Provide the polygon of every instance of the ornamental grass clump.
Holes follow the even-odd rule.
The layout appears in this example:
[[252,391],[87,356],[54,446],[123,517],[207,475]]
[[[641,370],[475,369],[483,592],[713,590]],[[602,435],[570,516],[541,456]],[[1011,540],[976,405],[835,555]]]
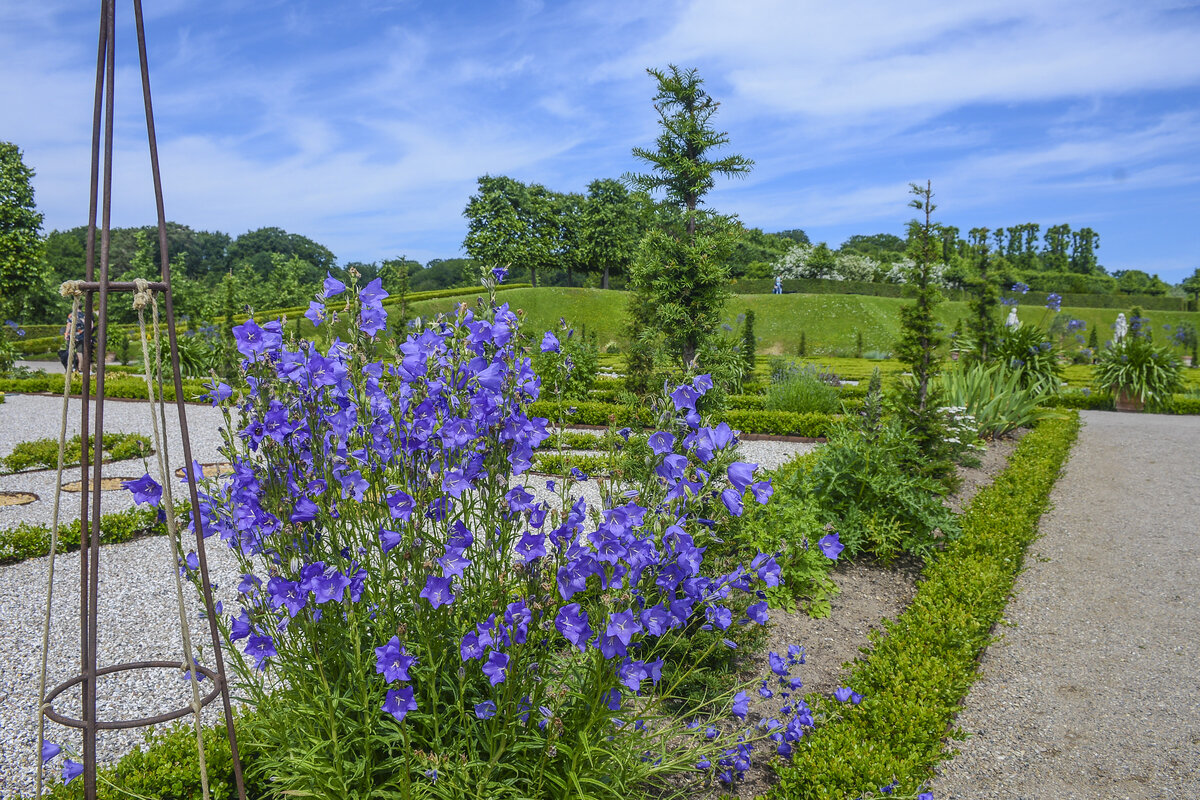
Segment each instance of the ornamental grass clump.
[[1170,400],[1172,394],[1182,388],[1182,361],[1166,348],[1155,347],[1147,336],[1129,335],[1119,342],[1100,351],[1094,368],[1094,381],[1099,390],[1111,389],[1114,394],[1123,393],[1149,404],[1162,403]]
[[[663,654],[684,653],[693,664],[706,655],[684,647],[696,633],[766,623],[764,591],[780,582],[775,558],[762,554],[721,574],[709,574],[704,553],[731,517],[742,514],[745,502],[767,503],[773,487],[756,478],[757,465],[728,460],[737,432],[704,424],[695,406],[712,382],[702,374],[661,401],[661,429],[650,438],[645,483],[607,484],[598,508],[572,493],[573,481],[530,477],[534,449],[550,436],[546,420],[526,415],[542,387],[528,359],[517,313],[496,304],[412,324],[404,341],[389,339],[378,279],[357,292],[330,278],[306,316],[349,333],[323,351],[311,342],[284,342],[282,322],[248,321],[234,329],[245,387],[212,384],[211,399],[226,410],[231,475],[204,483],[199,509],[205,533],[227,542],[242,567],[237,603],[222,616],[236,691],[254,711],[241,728],[250,774],[276,797],[519,798],[684,796],[703,781],[735,781],[749,767],[749,751],[788,754],[812,720],[798,696],[783,717],[743,730],[748,700],[741,686],[690,704],[676,692],[688,664],[666,671]],[[553,350],[557,339],[548,333],[540,349]]]

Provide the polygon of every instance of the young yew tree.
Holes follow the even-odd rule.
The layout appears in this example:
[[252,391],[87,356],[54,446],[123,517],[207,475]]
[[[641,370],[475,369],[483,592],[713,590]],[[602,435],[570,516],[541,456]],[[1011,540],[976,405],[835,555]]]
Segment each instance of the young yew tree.
[[624,180],[633,187],[649,192],[664,190],[667,203],[678,211],[674,221],[662,224],[645,234],[630,270],[629,282],[636,295],[631,300],[632,307],[653,308],[653,314],[632,314],[632,318],[644,320],[649,329],[632,332],[638,338],[660,337],[685,369],[693,368],[702,343],[717,330],[729,292],[728,259],[741,227],[735,218],[699,208],[718,176],[742,176],[749,172],[754,162],[736,154],[713,160],[711,153],[728,143],[728,133],[716,131],[711,123],[719,105],[704,89],[695,69],[683,70],[670,64],[667,70],[646,70],[658,82],[654,103],[662,129],[655,151],[634,147],[633,154],[651,167],[648,173],[627,175]]
[[996,310],[999,305],[1000,295],[999,277],[991,268],[989,249],[987,242],[988,228],[975,228],[970,232],[972,243],[971,248],[975,269],[965,285],[969,294],[967,328],[975,346],[969,357],[982,362],[987,362],[1000,335],[1001,328]]
[[929,411],[931,384],[938,372],[938,358],[936,350],[942,341],[933,311],[942,300],[941,294],[933,279],[934,262],[937,254],[937,231],[931,217],[936,207],[932,202],[931,185],[927,182],[926,188],[912,183],[910,191],[915,197],[910,203],[925,219],[914,219],[908,224],[909,254],[914,263],[909,276],[909,283],[916,291],[915,304],[901,307],[901,334],[897,348],[898,359],[908,364],[913,376],[911,402],[917,415]]
[[902,388],[900,399],[900,416],[917,444],[921,457],[913,466],[915,472],[940,479],[947,479],[954,471],[953,456],[946,443],[946,420],[939,406],[934,380],[940,371],[937,349],[943,342],[934,312],[943,299],[934,279],[934,268],[940,245],[938,227],[931,218],[935,208],[931,186],[928,181],[925,188],[913,183],[910,190],[914,197],[910,204],[921,216],[908,224],[908,253],[913,262],[907,281],[915,291],[915,302],[900,309],[901,333],[896,349],[899,360],[907,364],[913,376]]

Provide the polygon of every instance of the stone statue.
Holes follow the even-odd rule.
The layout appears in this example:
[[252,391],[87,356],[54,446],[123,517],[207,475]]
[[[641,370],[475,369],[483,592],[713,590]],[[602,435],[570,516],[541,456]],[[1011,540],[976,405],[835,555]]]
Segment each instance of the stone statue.
[[1128,326],[1124,312],[1118,314],[1116,322],[1114,326],[1114,344],[1119,343],[1124,340],[1128,332]]
[[1015,305],[1011,309],[1007,319],[1005,323],[1005,327],[1010,330],[1013,330],[1020,326],[1020,322],[1017,315],[1017,309]]

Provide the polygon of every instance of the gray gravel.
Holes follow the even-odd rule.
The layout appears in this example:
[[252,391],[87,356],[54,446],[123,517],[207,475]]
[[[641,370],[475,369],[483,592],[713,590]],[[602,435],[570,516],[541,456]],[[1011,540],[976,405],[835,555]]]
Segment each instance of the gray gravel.
[[[0,800],[33,789],[37,691],[48,558],[42,558],[0,568]],[[162,537],[102,548],[99,619],[101,665],[141,660],[183,660],[168,539]],[[185,706],[190,702],[190,685],[176,671],[158,670],[114,675],[98,683],[98,713],[101,719],[142,717]],[[51,687],[79,673],[79,555],[67,554],[57,558],[48,681]],[[58,438],[62,398],[10,395],[0,407],[0,454],[7,455],[18,441],[48,436]],[[0,489],[34,491],[42,499],[26,506],[0,508],[0,528],[22,521],[50,522],[55,472],[48,470],[0,477]],[[220,416],[208,407],[187,406],[193,455],[202,461],[218,461]],[[105,405],[106,430],[151,434],[147,403],[108,401]],[[209,539],[211,572],[228,602],[237,583],[236,563],[222,543]],[[141,742],[142,730],[100,733],[100,756],[111,761]],[[81,736],[49,722],[46,737],[77,753],[81,751]],[[202,645],[206,636],[192,588],[185,586],[194,643]],[[139,460],[104,465],[104,475],[139,477],[145,470]],[[168,446],[173,468],[183,464],[181,441],[168,413]],[[129,493],[122,490],[102,495],[104,513],[133,505]],[[63,521],[78,520],[78,495],[64,494]],[[58,709],[78,718],[79,693],[66,693]],[[71,400],[68,416],[68,436],[78,431],[80,400]],[[77,470],[64,475],[64,482],[78,479]],[[157,466],[151,458],[151,474],[157,476]]]
[[1168,800],[1200,799],[1200,604],[1200,506],[1194,498],[1200,473],[1200,418],[1083,412],[1085,427],[1051,499],[1055,507],[1041,519],[1041,538],[1034,543],[999,632],[1003,637],[982,658],[980,681],[974,686],[956,723],[971,737],[958,745],[961,754],[945,763],[932,788],[937,800],[1130,798]]
[[[0,568],[0,800],[32,791],[35,766],[37,674],[40,668],[42,624],[48,559],[40,558]],[[104,547],[101,560],[100,664],[140,660],[180,659],[181,646],[168,541],[163,537]],[[102,719],[141,717],[184,706],[190,701],[190,688],[176,671],[125,673],[99,683],[98,713]],[[78,554],[67,554],[57,559],[48,686],[79,674]],[[46,436],[57,437],[62,398],[11,394],[0,408],[0,455],[7,455],[17,442]],[[0,477],[0,489],[33,491],[42,498],[31,505],[0,508],[0,528],[22,521],[49,522],[54,488],[54,470]],[[219,460],[221,416],[211,408],[189,405],[187,410],[194,457],[204,462]],[[110,401],[105,404],[106,431],[150,433],[147,403]],[[743,442],[742,458],[770,468],[817,445],[771,441]],[[210,568],[224,600],[231,603],[238,578],[237,563],[220,541],[209,540]],[[101,760],[112,761],[141,742],[142,731],[102,732],[99,740]],[[47,738],[79,753],[81,736],[48,722]],[[202,646],[207,635],[198,618],[199,606],[186,586],[193,641]],[[139,477],[145,470],[138,460],[104,466],[104,475]],[[101,502],[105,513],[133,505],[128,491],[105,492]],[[584,495],[594,505],[600,498],[595,481],[572,485],[572,496]],[[183,464],[178,433],[171,424],[169,443],[173,469]],[[63,521],[78,519],[78,495],[64,495]],[[78,431],[80,401],[72,399],[68,414],[68,437]],[[78,691],[72,699],[59,704],[59,709],[78,717]],[[529,481],[538,497],[550,498],[542,477]],[[216,703],[206,712],[210,721],[219,719]],[[77,473],[67,475],[63,482],[77,479]],[[152,459],[150,474],[158,475]]]

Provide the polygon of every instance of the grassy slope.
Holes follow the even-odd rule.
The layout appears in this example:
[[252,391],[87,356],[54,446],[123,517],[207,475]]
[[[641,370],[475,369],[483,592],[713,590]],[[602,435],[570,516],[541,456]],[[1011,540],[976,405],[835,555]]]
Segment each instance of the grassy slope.
[[[857,331],[862,330],[865,350],[891,350],[899,331],[899,308],[909,301],[903,299],[848,295],[735,295],[727,305],[729,325],[740,331],[739,316],[749,309],[755,311],[759,353],[796,353],[803,330],[810,355],[853,355]],[[561,317],[576,328],[596,333],[602,348],[612,341],[623,349],[627,341],[623,331],[627,296],[624,292],[552,287],[517,289],[502,292],[499,298],[515,308],[524,309],[534,329],[552,329]],[[1102,343],[1109,338],[1118,310],[1066,308],[1061,312],[1085,321],[1090,329],[1098,326]],[[1166,340],[1160,326],[1189,320],[1200,328],[1200,313],[1153,311],[1148,313],[1160,341]],[[417,302],[411,305],[412,314],[428,315],[454,308],[457,298]],[[967,314],[966,303],[946,302],[939,307],[938,316],[949,331],[957,319]],[[1018,309],[1022,321],[1049,325],[1052,315],[1039,307]]]

